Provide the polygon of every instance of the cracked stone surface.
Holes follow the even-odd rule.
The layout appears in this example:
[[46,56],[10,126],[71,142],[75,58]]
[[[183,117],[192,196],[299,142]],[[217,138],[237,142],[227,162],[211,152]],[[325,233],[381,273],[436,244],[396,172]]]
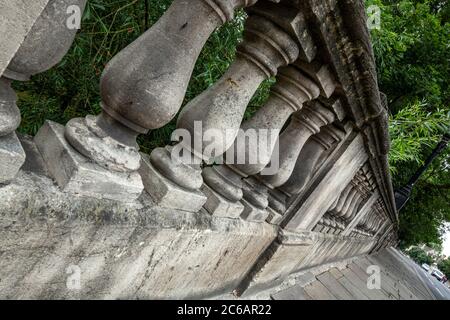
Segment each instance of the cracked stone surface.
[[115,172],[102,167],[91,161],[76,151],[67,141],[64,136],[64,127],[48,120],[39,131],[34,140],[45,161],[47,168],[51,175],[56,181],[65,191],[90,197],[96,197],[102,199],[109,199],[126,202],[132,201],[139,197],[144,189],[140,175],[136,172]]
[[[32,140],[28,139],[24,144],[27,152],[27,162],[14,180],[9,185],[0,185],[0,297],[4,299],[112,299],[205,298],[232,291],[242,279],[261,254],[276,236],[276,228],[266,223],[252,223],[237,219],[213,217],[203,210],[197,214],[157,207],[145,192],[136,200],[129,203],[74,194],[63,191],[48,177]],[[81,272],[81,290],[69,290],[66,284],[69,276],[68,269],[74,266],[79,267]]]
[[2,137],[0,137],[0,184],[8,182],[14,178],[22,165],[24,164],[25,160],[25,153],[19,140],[14,132],[10,134]]

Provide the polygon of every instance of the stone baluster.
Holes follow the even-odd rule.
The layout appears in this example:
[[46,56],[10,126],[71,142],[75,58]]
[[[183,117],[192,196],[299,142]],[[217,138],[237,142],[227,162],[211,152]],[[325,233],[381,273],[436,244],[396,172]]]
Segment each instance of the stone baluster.
[[368,221],[367,228],[369,234],[372,235],[375,233],[375,229],[376,225],[378,222],[378,217],[376,213],[374,213],[370,220]]
[[376,224],[378,220],[375,214],[374,213],[374,217],[371,218],[368,223],[367,230],[368,228],[368,233],[371,235],[375,234],[374,233],[374,229]]
[[[269,190],[269,217],[267,221],[271,223],[277,224],[281,221],[289,200],[294,194],[299,194],[311,179],[326,158],[326,154],[343,139],[345,135],[345,131],[334,124],[331,124],[322,128],[320,133],[312,136],[305,144],[296,162],[293,172],[287,182],[278,188]],[[339,100],[333,99],[333,103],[327,103],[333,111],[340,111],[340,105]]]
[[370,218],[369,218],[367,223],[366,228],[369,233],[372,233],[374,229],[375,225],[376,224],[378,219],[376,211],[374,211],[374,212]]
[[280,187],[286,182],[287,182],[292,173],[299,155],[306,141],[313,135],[319,133],[321,128],[335,120],[334,113],[316,101],[313,107],[306,106],[300,111],[296,113],[292,116],[291,121],[287,128],[281,133],[279,140],[279,147],[280,151],[279,158],[279,168],[276,174],[270,175],[260,175],[260,178],[268,185],[275,187]]
[[[211,34],[217,27],[233,18],[234,9],[254,4],[256,0],[175,0],[162,17],[148,30],[114,57],[107,65],[102,76],[100,86],[102,112],[99,116],[73,119],[67,124],[65,129],[48,122],[38,135],[36,141],[38,147],[49,165],[49,170],[57,182],[67,191],[75,191],[92,196],[108,198],[121,201],[132,201],[140,195],[143,189],[143,183],[138,171],[141,161],[136,140],[138,135],[163,126],[173,119],[181,106],[195,63],[204,45]],[[56,152],[60,153],[65,159],[55,157]],[[54,141],[53,147],[49,146],[48,141]]]
[[350,203],[351,199],[351,195],[352,195],[354,191],[354,187],[352,183],[352,181],[346,188],[343,192],[339,198],[330,209],[329,211],[328,211],[330,215],[334,216],[336,220],[342,221],[346,221],[342,218],[345,216],[346,210],[345,212],[345,207]]
[[384,223],[384,219],[380,216],[375,226],[374,231],[374,236],[377,236]]
[[316,232],[320,232],[323,228],[324,227],[324,223],[323,216],[314,227],[312,230],[312,231]]
[[330,125],[323,127],[319,133],[310,138],[302,150],[297,160],[292,174],[286,183],[281,186],[280,190],[290,195],[299,194],[311,179],[316,168],[320,165],[318,161],[322,158],[322,155],[343,139],[346,132],[334,124],[330,124]]
[[366,230],[366,226],[369,219],[371,215],[372,214],[369,214],[362,218],[358,225],[357,228],[359,231],[363,231]]
[[380,198],[375,204],[374,206],[376,211],[378,215],[378,221],[373,230],[375,232],[374,236],[377,236],[385,226],[386,222],[386,217],[384,209],[384,204],[382,199]]
[[355,194],[352,199],[349,203],[348,207],[345,208],[342,214],[343,214],[341,218],[342,218],[343,221],[349,222],[351,217],[355,214],[355,211],[357,211],[358,205],[362,203],[363,199],[361,195],[359,190],[355,187]]
[[366,199],[359,193],[358,193],[353,204],[351,205],[349,210],[342,218],[342,220],[346,221],[347,224],[351,222],[355,217],[359,211],[359,210]]
[[350,224],[353,219],[355,218],[359,211],[361,207],[368,199],[373,192],[373,189],[368,186],[367,184],[367,180],[360,176],[358,176],[357,183],[358,193],[354,202],[350,207],[349,211],[345,214],[343,218],[347,223],[348,224]]
[[372,221],[369,226],[369,228],[372,234],[374,234],[376,233],[378,229],[377,229],[379,225],[380,225],[382,220],[380,218],[378,211],[376,211],[374,215],[374,217]]
[[67,22],[71,15],[67,13],[69,6],[76,5],[80,8],[80,12],[84,11],[86,0],[51,0],[38,18],[6,69],[0,78],[0,183],[4,183],[13,179],[25,161],[25,153],[15,133],[21,121],[20,111],[16,103],[18,98],[11,86],[12,80],[27,81],[32,76],[46,71],[58,63],[68,51],[74,39],[77,30],[68,28]]
[[340,211],[342,219],[346,219],[346,218],[349,214],[352,203],[357,199],[358,195],[358,191],[356,187],[352,181],[352,189],[349,194],[345,202],[345,203]]
[[331,225],[331,221],[327,215],[325,215],[321,218],[324,228],[319,232],[326,233],[330,230],[332,223]]
[[[297,159],[303,147],[308,139],[313,135],[318,133],[321,127],[325,126],[335,120],[335,115],[331,110],[319,103],[315,103],[311,105],[305,105],[303,108],[292,115],[290,123],[279,137],[279,154],[271,155],[278,158],[278,166],[275,174],[268,175],[273,169],[263,171],[256,176],[245,178],[243,186],[244,190],[242,202],[245,208],[241,217],[248,220],[261,221],[268,217],[269,212],[265,209],[268,207],[269,190],[273,190],[282,185],[288,180],[291,175]],[[284,209],[286,200],[280,199],[280,204]],[[270,166],[274,165],[271,162]]]
[[[293,65],[280,69],[277,82],[271,90],[271,94],[266,104],[257,111],[253,117],[243,123],[235,143],[231,147],[234,157],[226,160],[224,165],[208,167],[203,170],[205,184],[202,191],[209,196],[205,207],[210,214],[235,217],[240,215],[244,208],[240,201],[246,191],[242,183],[241,179],[258,173],[265,168],[270,161],[275,144],[279,135],[273,136],[273,133],[278,133],[293,112],[300,110],[305,102],[318,97],[319,93],[319,88],[310,78],[306,76],[297,68]],[[258,203],[265,208],[268,204],[266,195],[258,198],[252,197],[253,203]],[[247,132],[255,132],[258,143],[250,143],[244,138]],[[266,143],[262,143],[261,135],[265,133],[272,134]],[[258,183],[254,183],[252,187],[264,193],[265,188]],[[253,162],[248,161],[253,155],[257,155],[257,161]],[[243,162],[239,159],[243,154],[245,158]],[[228,192],[233,187],[233,193]]]
[[336,198],[330,207],[328,211],[328,212],[333,211],[335,210],[338,204],[341,197],[341,195],[340,195],[337,197]]
[[342,212],[342,210],[345,204],[348,199],[349,195],[351,192],[353,188],[351,183],[350,182],[342,192],[339,198],[339,200],[335,206],[333,210],[337,212]]
[[[299,69],[292,65],[287,67],[281,68],[276,83],[271,90],[271,94],[266,104],[257,111],[254,116],[242,124],[240,133],[237,138],[243,139],[238,141],[243,141],[246,130],[264,130],[273,131],[279,133],[291,115],[296,112],[302,109],[305,102],[310,101],[317,98],[320,93],[319,86]],[[235,142],[232,147],[234,152],[234,157],[229,165],[238,171],[244,173],[246,177],[260,173],[270,162],[275,145],[278,140],[278,133],[275,139],[270,140],[270,144],[256,144],[246,143],[242,146]],[[248,160],[253,153],[259,156],[256,163],[249,163]],[[246,163],[239,163],[238,156],[243,152],[246,156]],[[263,134],[258,131],[257,134]]]
[[[299,41],[293,28],[299,10],[287,12],[284,7],[263,1],[250,9],[248,18],[245,25],[243,42],[238,46],[236,58],[225,74],[212,86],[187,104],[180,113],[177,124],[177,128],[187,132],[193,139],[184,139],[173,148],[156,148],[148,159],[144,158],[141,174],[147,191],[159,205],[196,212],[206,203],[207,197],[200,191],[203,181],[200,165],[202,161],[208,162],[212,159],[221,156],[234,142],[239,130],[245,110],[250,100],[263,80],[276,75],[279,67],[287,65],[295,61],[299,54]],[[222,173],[209,177],[207,169],[203,176],[210,186],[220,185],[227,197],[233,200],[242,196],[242,190],[233,187],[231,169],[225,167]],[[274,120],[276,126],[283,122],[284,114]],[[281,113],[288,113],[290,109],[286,105]],[[228,215],[231,211],[228,207],[222,215]],[[182,157],[172,156],[176,149],[176,155],[182,154]],[[212,134],[211,139],[205,138],[208,133]],[[277,103],[273,97],[270,103]],[[209,198],[208,190],[203,190]],[[184,200],[189,196],[189,204]]]
[[371,213],[367,215],[367,216],[363,218],[359,225],[359,229],[363,231],[365,231],[367,228],[366,227],[369,220],[371,216],[372,212]]
[[21,118],[19,109],[17,107],[16,103],[17,97],[14,91],[11,87],[11,80],[5,77],[1,77],[0,80],[0,184],[6,183],[13,179],[25,161],[25,152],[15,132],[15,130],[19,127]]

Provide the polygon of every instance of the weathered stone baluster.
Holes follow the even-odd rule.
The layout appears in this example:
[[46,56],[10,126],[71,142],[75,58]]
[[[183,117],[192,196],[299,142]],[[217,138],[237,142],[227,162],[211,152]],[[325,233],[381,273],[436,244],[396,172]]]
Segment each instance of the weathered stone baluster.
[[371,177],[370,172],[365,172],[363,175],[361,171],[356,177],[356,187],[358,191],[356,196],[347,213],[342,218],[346,221],[347,225],[351,223],[358,213],[361,207],[369,198],[373,191],[370,184],[370,180],[368,180],[368,176]]
[[[295,164],[294,169],[287,182],[280,187],[269,192],[269,202],[270,220],[276,219],[275,221],[282,219],[282,216],[286,210],[288,199],[294,195],[301,193],[304,188],[316,172],[316,171],[326,159],[326,154],[344,138],[346,133],[341,127],[335,124],[331,124],[326,126],[322,127],[321,132],[309,138],[300,153]],[[339,114],[342,112],[339,100],[333,99],[326,101],[321,98],[321,102],[326,104],[341,119]]]
[[14,131],[19,127],[21,118],[19,109],[17,107],[16,103],[17,97],[14,91],[11,87],[11,80],[5,77],[1,77],[0,80],[0,183],[6,183],[13,179],[25,161],[25,153],[17,136]]
[[279,155],[279,168],[276,174],[272,175],[260,175],[260,177],[264,182],[273,187],[280,187],[290,178],[301,150],[308,139],[313,135],[319,133],[321,128],[335,120],[335,114],[327,108],[317,102],[312,106],[306,106],[300,111],[293,115],[290,123],[280,136],[279,143],[280,154]]
[[340,211],[342,215],[342,217],[344,220],[346,216],[349,215],[350,208],[353,202],[354,202],[358,195],[358,191],[356,187],[352,181],[352,189],[349,194],[345,202],[345,203]]
[[375,223],[377,219],[376,210],[374,210],[374,211],[370,217],[368,219],[365,226],[366,227],[366,231],[370,233],[372,232],[372,228],[373,228]]
[[[252,118],[242,124],[241,128],[244,132],[239,132],[242,134],[248,130],[271,130],[279,132],[293,113],[302,109],[305,102],[316,99],[319,95],[320,91],[317,84],[303,73],[296,67],[291,65],[287,67],[281,68],[276,83],[271,90],[271,94],[266,104],[256,112]],[[245,143],[242,151],[236,143],[231,147],[234,149],[234,158],[230,165],[247,176],[258,174],[264,169],[271,159],[275,144],[279,138],[277,134],[276,139],[270,140],[270,145],[265,149],[261,150],[259,147],[265,148],[264,144],[260,145],[256,144]],[[247,161],[253,153],[259,156],[257,163],[238,163],[238,155],[243,152],[246,156]],[[256,132],[259,135],[264,133]]]
[[[320,221],[323,221],[324,217],[332,216],[335,219],[340,219],[340,212],[337,212],[337,207],[342,200],[341,200],[346,189],[344,189],[344,190],[335,200],[331,205],[328,210],[321,219]],[[312,231],[325,232],[329,229],[325,228],[321,228],[318,227],[314,229]],[[348,185],[347,188],[349,187]]]
[[[242,125],[242,130],[255,129],[281,129],[288,116],[296,110],[301,110],[303,103],[317,98],[320,94],[331,95],[333,87],[328,84],[333,78],[327,66],[323,65],[319,69],[322,75],[328,74],[326,77],[304,76],[306,72],[299,67],[300,63],[296,62],[295,64],[281,70],[271,97],[266,106],[260,109],[253,118]],[[244,147],[240,148],[236,144],[232,147],[235,155],[245,154],[247,162],[251,155],[259,156],[257,164],[237,164],[229,165],[232,171],[227,170],[237,178],[232,180],[237,189],[243,188],[243,203],[246,209],[241,218],[259,221],[267,215],[266,209],[268,205],[268,187],[262,184],[261,181],[252,177],[245,179],[242,186],[240,178],[254,175],[262,171],[269,162],[273,152],[273,144],[263,150],[259,149],[265,147],[254,143],[250,144],[246,142]],[[206,205],[210,212],[217,212],[219,200],[223,203],[227,203],[213,192],[207,190],[212,196]],[[207,168],[203,172],[208,185],[209,176],[225,175],[222,173],[227,169],[222,166]],[[225,188],[215,183],[213,190],[222,195],[226,195]],[[278,223],[280,215],[274,212],[270,223]],[[308,117],[308,110],[299,112],[299,118]],[[234,198],[229,206],[234,203],[238,207],[240,196]],[[324,109],[319,106],[312,112],[320,112]],[[280,199],[280,206],[285,207],[284,199]],[[300,140],[297,146],[300,150],[303,144]],[[272,121],[280,118],[281,116],[283,121]],[[235,208],[233,212],[242,211]],[[333,111],[333,105],[328,107]],[[234,163],[238,163],[235,156]],[[328,109],[324,112],[329,114]],[[317,107],[313,104],[311,108]],[[316,66],[316,62],[311,63]],[[307,137],[309,133],[304,136]]]
[[372,230],[375,237],[377,235],[380,229],[383,224],[384,221],[381,216],[378,216],[378,218],[374,225],[373,230]]
[[366,225],[368,221],[369,217],[370,218],[372,211],[371,212],[361,219],[361,220],[357,226],[357,228],[360,232],[365,230],[366,229]]
[[[299,154],[306,142],[313,134],[317,134],[323,126],[327,125],[335,120],[335,115],[331,110],[319,103],[315,103],[310,105],[305,105],[303,108],[292,115],[290,123],[279,137],[279,154],[271,155],[278,158],[278,166],[275,174],[268,175],[270,171],[263,171],[259,174],[245,179],[243,202],[245,208],[241,217],[248,220],[253,220],[257,221],[264,220],[268,217],[268,212],[266,209],[268,205],[269,191],[284,184],[289,178],[292,172]],[[285,207],[285,199],[280,199],[280,206]],[[275,172],[271,168],[270,172]],[[285,210],[281,209],[282,213]]]
[[[180,108],[196,61],[204,45],[212,32],[223,23],[233,18],[233,13],[236,8],[254,4],[257,0],[175,0],[162,17],[148,30],[114,57],[107,65],[102,76],[100,86],[103,112],[99,116],[73,119],[67,124],[65,131],[53,124],[48,123],[36,140],[38,147],[49,165],[50,171],[59,185],[67,189],[95,196],[127,201],[137,198],[143,190],[142,180],[137,171],[140,166],[141,159],[136,141],[138,135],[163,126],[173,118]],[[58,152],[64,156],[64,161],[54,155]],[[47,142],[49,138],[54,142],[52,147]]]
[[[238,133],[245,110],[251,98],[263,80],[276,75],[279,67],[292,63],[300,54],[293,23],[297,15],[296,11],[286,13],[283,6],[269,4],[264,1],[251,9],[245,25],[244,40],[238,47],[236,59],[224,75],[211,87],[195,98],[184,107],[178,119],[177,127],[188,132],[193,139],[184,139],[176,146],[178,154],[189,155],[176,160],[171,155],[171,148],[159,148],[154,150],[148,159],[144,159],[144,164],[140,171],[147,191],[159,205],[197,212],[205,203],[207,199],[199,190],[203,182],[200,165],[203,160],[208,161],[223,154],[233,143]],[[242,196],[232,186],[228,177],[215,176],[211,185],[221,179],[225,180],[224,185],[231,198]],[[210,141],[203,134],[213,134]],[[184,200],[189,196],[189,204]]]
[[50,0],[36,21],[0,79],[0,183],[4,183],[13,179],[25,161],[25,153],[14,131],[19,127],[21,119],[20,112],[16,104],[17,98],[15,93],[11,86],[12,80],[27,81],[33,75],[44,72],[58,63],[68,51],[78,30],[68,28],[67,22],[70,16],[67,12],[70,5],[77,5],[83,13],[86,0]]
[[372,233],[372,229],[374,225],[376,218],[375,212],[368,220],[367,224],[366,225],[366,231],[369,235],[370,234]]
[[364,199],[359,192],[358,192],[352,204],[351,204],[349,209],[342,218],[342,220],[346,221],[347,224],[351,222],[358,212],[359,209],[361,205],[364,201]]
[[[239,216],[244,208],[239,201],[248,189],[240,190],[244,187],[240,179],[259,173],[270,161],[275,144],[278,140],[278,134],[274,137],[273,133],[279,132],[292,113],[302,108],[304,102],[314,99],[319,95],[319,87],[296,67],[289,66],[281,69],[276,84],[272,87],[272,92],[266,104],[256,112],[254,116],[243,124],[236,141],[232,146],[234,157],[226,160],[228,164],[206,168],[202,171],[205,181],[204,191],[209,197],[205,207],[211,214],[220,215],[226,215],[230,212],[233,217]],[[260,191],[262,197],[248,197],[253,204],[264,208],[268,205],[267,201],[266,188],[256,181],[246,181],[251,184],[253,189]],[[237,196],[231,199],[227,192],[230,182],[221,180],[221,176],[227,176],[235,190]],[[248,132],[255,133],[258,143],[246,141],[245,136]],[[261,135],[266,133],[270,135],[267,143],[263,143]],[[239,162],[241,155],[245,156],[244,162]],[[252,157],[256,159],[255,163],[249,161]]]
[[368,228],[370,233],[374,235],[377,230],[377,225],[378,225],[380,220],[377,211],[375,211],[373,215],[373,216],[372,220],[368,223]]
[[312,231],[316,232],[320,232],[324,227],[324,223],[323,216],[314,227],[312,230]]
[[331,124],[322,128],[320,132],[310,138],[302,150],[297,160],[292,174],[286,183],[281,186],[280,190],[290,195],[299,194],[310,180],[312,177],[315,170],[319,165],[319,161],[322,157],[323,154],[343,139],[345,135],[345,131],[333,124]]
[[375,210],[370,217],[369,216],[365,225],[365,230],[369,235],[372,231],[372,228],[376,219],[376,217]]

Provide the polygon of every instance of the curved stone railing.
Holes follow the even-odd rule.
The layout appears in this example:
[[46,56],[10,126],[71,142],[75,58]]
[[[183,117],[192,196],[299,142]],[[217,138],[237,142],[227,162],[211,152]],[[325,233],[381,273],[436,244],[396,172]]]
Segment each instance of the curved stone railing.
[[[62,288],[67,265],[76,265],[86,272],[84,279],[91,289],[80,289],[75,296],[113,298],[209,297],[233,291],[238,294],[249,294],[275,286],[294,272],[375,251],[396,243],[397,219],[387,161],[389,142],[387,131],[387,112],[381,105],[363,3],[358,1],[311,0],[307,1],[175,0],[159,21],[111,60],[103,72],[100,87],[103,111],[99,115],[73,119],[65,126],[47,121],[32,140],[26,137],[18,139],[14,132],[20,122],[15,93],[11,88],[11,80],[24,80],[55,65],[69,49],[76,32],[66,28],[67,6],[75,1],[50,0],[35,22],[0,80],[0,183],[2,239],[6,239],[6,264],[1,268],[0,295],[11,297],[72,297],[74,293]],[[153,150],[149,155],[140,153],[136,140],[138,135],[163,126],[173,119],[180,109],[196,61],[210,34],[223,23],[233,18],[235,9],[245,8],[248,16],[235,60],[221,78],[182,109],[177,119],[176,144]],[[251,118],[243,122],[244,112],[260,84],[269,77],[276,78],[268,100]],[[31,280],[31,290],[27,279],[36,272],[37,268],[47,270],[39,281]],[[14,264],[22,264],[15,275],[8,274]],[[83,10],[86,1],[80,0],[75,3]],[[43,41],[54,44],[46,47],[38,45]],[[51,283],[59,288],[47,290]]]

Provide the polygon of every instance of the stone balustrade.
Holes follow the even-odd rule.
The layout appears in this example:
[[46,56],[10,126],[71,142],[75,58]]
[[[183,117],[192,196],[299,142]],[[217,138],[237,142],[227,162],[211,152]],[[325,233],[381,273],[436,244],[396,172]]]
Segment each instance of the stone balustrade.
[[[25,153],[15,133],[20,124],[21,118],[20,111],[17,105],[17,97],[11,86],[12,80],[27,81],[32,76],[44,72],[57,64],[68,51],[77,31],[67,27],[67,6],[76,4],[82,12],[86,3],[86,0],[52,0],[35,4],[36,8],[30,8],[30,17],[37,12],[39,13],[22,41],[16,45],[5,40],[5,46],[17,47],[15,54],[8,62],[6,69],[2,69],[0,81],[0,183],[8,182],[14,178],[25,161]],[[9,10],[23,10],[19,3],[17,7],[11,6]],[[4,14],[8,14],[8,7],[4,8]],[[43,45],[43,43],[50,43],[53,45]],[[7,30],[12,33],[12,30]]]
[[[70,47],[76,32],[64,26],[69,3],[84,8],[85,0],[52,0],[35,7],[35,19],[0,79],[0,188],[1,236],[7,249],[0,265],[0,297],[72,297],[62,286],[67,265],[79,264],[86,272],[84,279],[91,289],[82,288],[79,297],[112,298],[209,298],[234,291],[236,295],[250,295],[280,284],[292,273],[376,251],[397,241],[398,221],[387,163],[389,146],[386,111],[381,105],[370,41],[364,21],[364,7],[361,1],[337,3],[331,0],[284,1],[254,0],[175,0],[160,19],[137,39],[112,58],[105,68],[100,83],[101,113],[71,120],[64,126],[47,120],[34,138],[18,137],[14,132],[20,124],[20,114],[11,81],[22,81],[57,64]],[[243,8],[247,13],[242,42],[238,45],[235,59],[221,78],[180,110],[197,58],[210,35],[222,24],[233,19],[235,11]],[[149,154],[140,153],[136,138],[171,121],[178,114],[175,144],[155,149]],[[248,104],[262,82],[270,77],[276,80],[267,101],[248,120],[242,121]],[[345,14],[354,17],[354,23],[344,23]],[[249,139],[252,131],[256,140],[265,143],[255,143]]]

